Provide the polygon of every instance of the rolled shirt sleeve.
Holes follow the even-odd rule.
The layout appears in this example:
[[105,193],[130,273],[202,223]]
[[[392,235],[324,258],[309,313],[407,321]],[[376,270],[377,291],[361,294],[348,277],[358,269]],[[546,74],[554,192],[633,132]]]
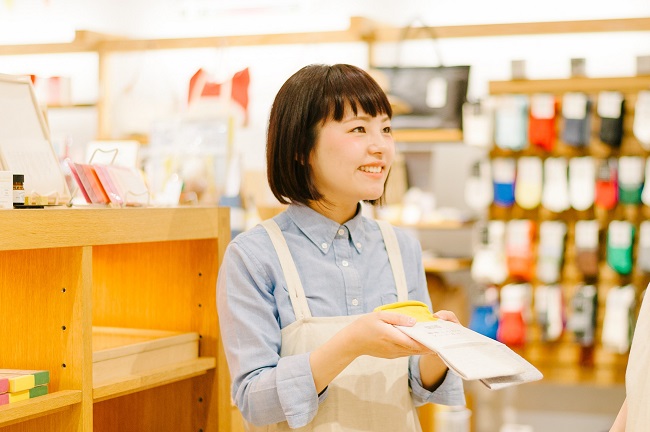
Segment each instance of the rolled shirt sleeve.
[[414,404],[419,406],[430,403],[453,406],[464,406],[466,403],[462,380],[460,377],[450,370],[448,370],[443,382],[433,392],[429,391],[422,386],[419,363],[421,356],[412,356],[409,360],[409,382],[411,387]]

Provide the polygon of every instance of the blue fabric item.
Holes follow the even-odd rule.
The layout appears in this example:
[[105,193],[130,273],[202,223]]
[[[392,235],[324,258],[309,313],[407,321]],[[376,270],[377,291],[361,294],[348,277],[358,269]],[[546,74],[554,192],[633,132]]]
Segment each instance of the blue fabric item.
[[479,305],[474,307],[469,325],[469,328],[483,335],[491,338],[495,340],[497,339],[498,322],[498,317],[494,306],[490,305]]
[[494,182],[494,204],[498,206],[505,207],[510,207],[514,204],[515,200],[515,183],[500,183]]
[[[238,236],[228,245],[219,274],[217,289],[217,303],[221,333],[232,379],[232,397],[246,419],[255,424],[272,424],[292,418],[306,425],[316,415],[318,404],[327,397],[327,390],[319,397],[314,386],[309,361],[309,353],[280,358],[281,329],[296,321],[280,263],[267,232],[260,225]],[[368,313],[378,306],[397,301],[396,287],[382,236],[377,223],[362,216],[359,206],[355,218],[341,225],[302,205],[291,205],[287,210],[274,218],[282,231],[299,273],[313,317],[344,316]],[[447,373],[445,380],[433,393],[422,388],[419,370],[419,357],[415,356],[409,360],[409,380],[415,404],[420,405],[427,402],[460,406],[465,403],[462,382],[454,373]],[[403,260],[410,300],[422,301],[431,307],[422,260],[420,243],[404,231],[395,229]]]

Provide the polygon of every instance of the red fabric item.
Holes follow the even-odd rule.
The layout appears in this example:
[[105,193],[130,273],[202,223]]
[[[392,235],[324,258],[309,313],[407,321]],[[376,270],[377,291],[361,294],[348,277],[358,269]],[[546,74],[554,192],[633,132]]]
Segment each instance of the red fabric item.
[[614,209],[618,201],[618,191],[617,182],[614,180],[597,180],[595,186],[595,205],[601,208],[608,210]]
[[518,280],[528,282],[532,280],[534,275],[535,261],[532,251],[531,250],[528,254],[508,255],[507,260],[507,265],[510,276]]
[[556,117],[549,119],[543,119],[535,118],[531,115],[529,119],[529,139],[532,144],[539,147],[548,152],[552,151],[555,146],[556,138]]
[[506,250],[507,265],[509,274],[512,278],[522,281],[530,282],[533,278],[535,273],[535,255],[533,250],[535,230],[535,224],[531,221],[527,221],[525,239],[507,239]]
[[232,79],[232,85],[231,98],[241,106],[244,109],[246,120],[248,116],[248,109],[249,97],[248,92],[250,81],[250,77],[249,68],[245,68],[245,69],[236,73],[235,74]]
[[509,346],[520,346],[525,344],[526,334],[525,324],[522,312],[520,311],[515,311],[503,312],[502,310],[499,326],[497,332],[497,340]]
[[[209,76],[203,69],[199,69],[190,79],[188,98],[188,103],[202,97],[217,97],[221,95],[221,89],[223,84],[215,82],[209,80]],[[231,100],[241,106],[244,112],[244,125],[248,120],[248,112],[249,96],[248,91],[250,83],[250,73],[248,67],[234,74],[231,80],[231,92],[230,96]]]

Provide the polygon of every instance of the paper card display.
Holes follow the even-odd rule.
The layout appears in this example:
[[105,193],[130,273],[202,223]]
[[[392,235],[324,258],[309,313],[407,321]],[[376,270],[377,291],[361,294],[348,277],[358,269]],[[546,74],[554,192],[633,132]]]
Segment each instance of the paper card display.
[[24,174],[25,178],[24,185],[26,196],[44,196],[49,197],[48,204],[65,204],[71,197],[57,157],[50,142],[49,130],[36,100],[33,87],[28,77],[5,75],[0,74],[0,168],[18,174]]
[[120,166],[110,165],[69,163],[70,169],[79,188],[87,202],[94,204],[114,204],[118,205],[139,206],[148,205],[150,200],[149,191],[140,172],[136,169]]
[[431,322],[417,322],[414,327],[396,326],[400,330],[437,353],[449,368],[465,380],[479,380],[490,389],[497,389],[542,379],[542,374],[536,368],[505,345],[454,322],[439,319]]

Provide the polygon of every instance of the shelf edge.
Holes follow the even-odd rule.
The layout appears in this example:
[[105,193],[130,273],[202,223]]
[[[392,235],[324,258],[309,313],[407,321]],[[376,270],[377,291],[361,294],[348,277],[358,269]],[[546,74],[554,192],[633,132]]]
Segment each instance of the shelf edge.
[[123,378],[95,385],[93,389],[93,398],[95,403],[114,398],[168,384],[201,375],[216,367],[216,358],[212,357],[200,357],[194,360],[176,364],[170,366],[149,371],[148,373],[127,376]]
[[48,415],[67,408],[82,401],[82,394],[81,390],[63,390],[28,400],[6,405],[0,407],[0,427],[4,427],[13,424]]

